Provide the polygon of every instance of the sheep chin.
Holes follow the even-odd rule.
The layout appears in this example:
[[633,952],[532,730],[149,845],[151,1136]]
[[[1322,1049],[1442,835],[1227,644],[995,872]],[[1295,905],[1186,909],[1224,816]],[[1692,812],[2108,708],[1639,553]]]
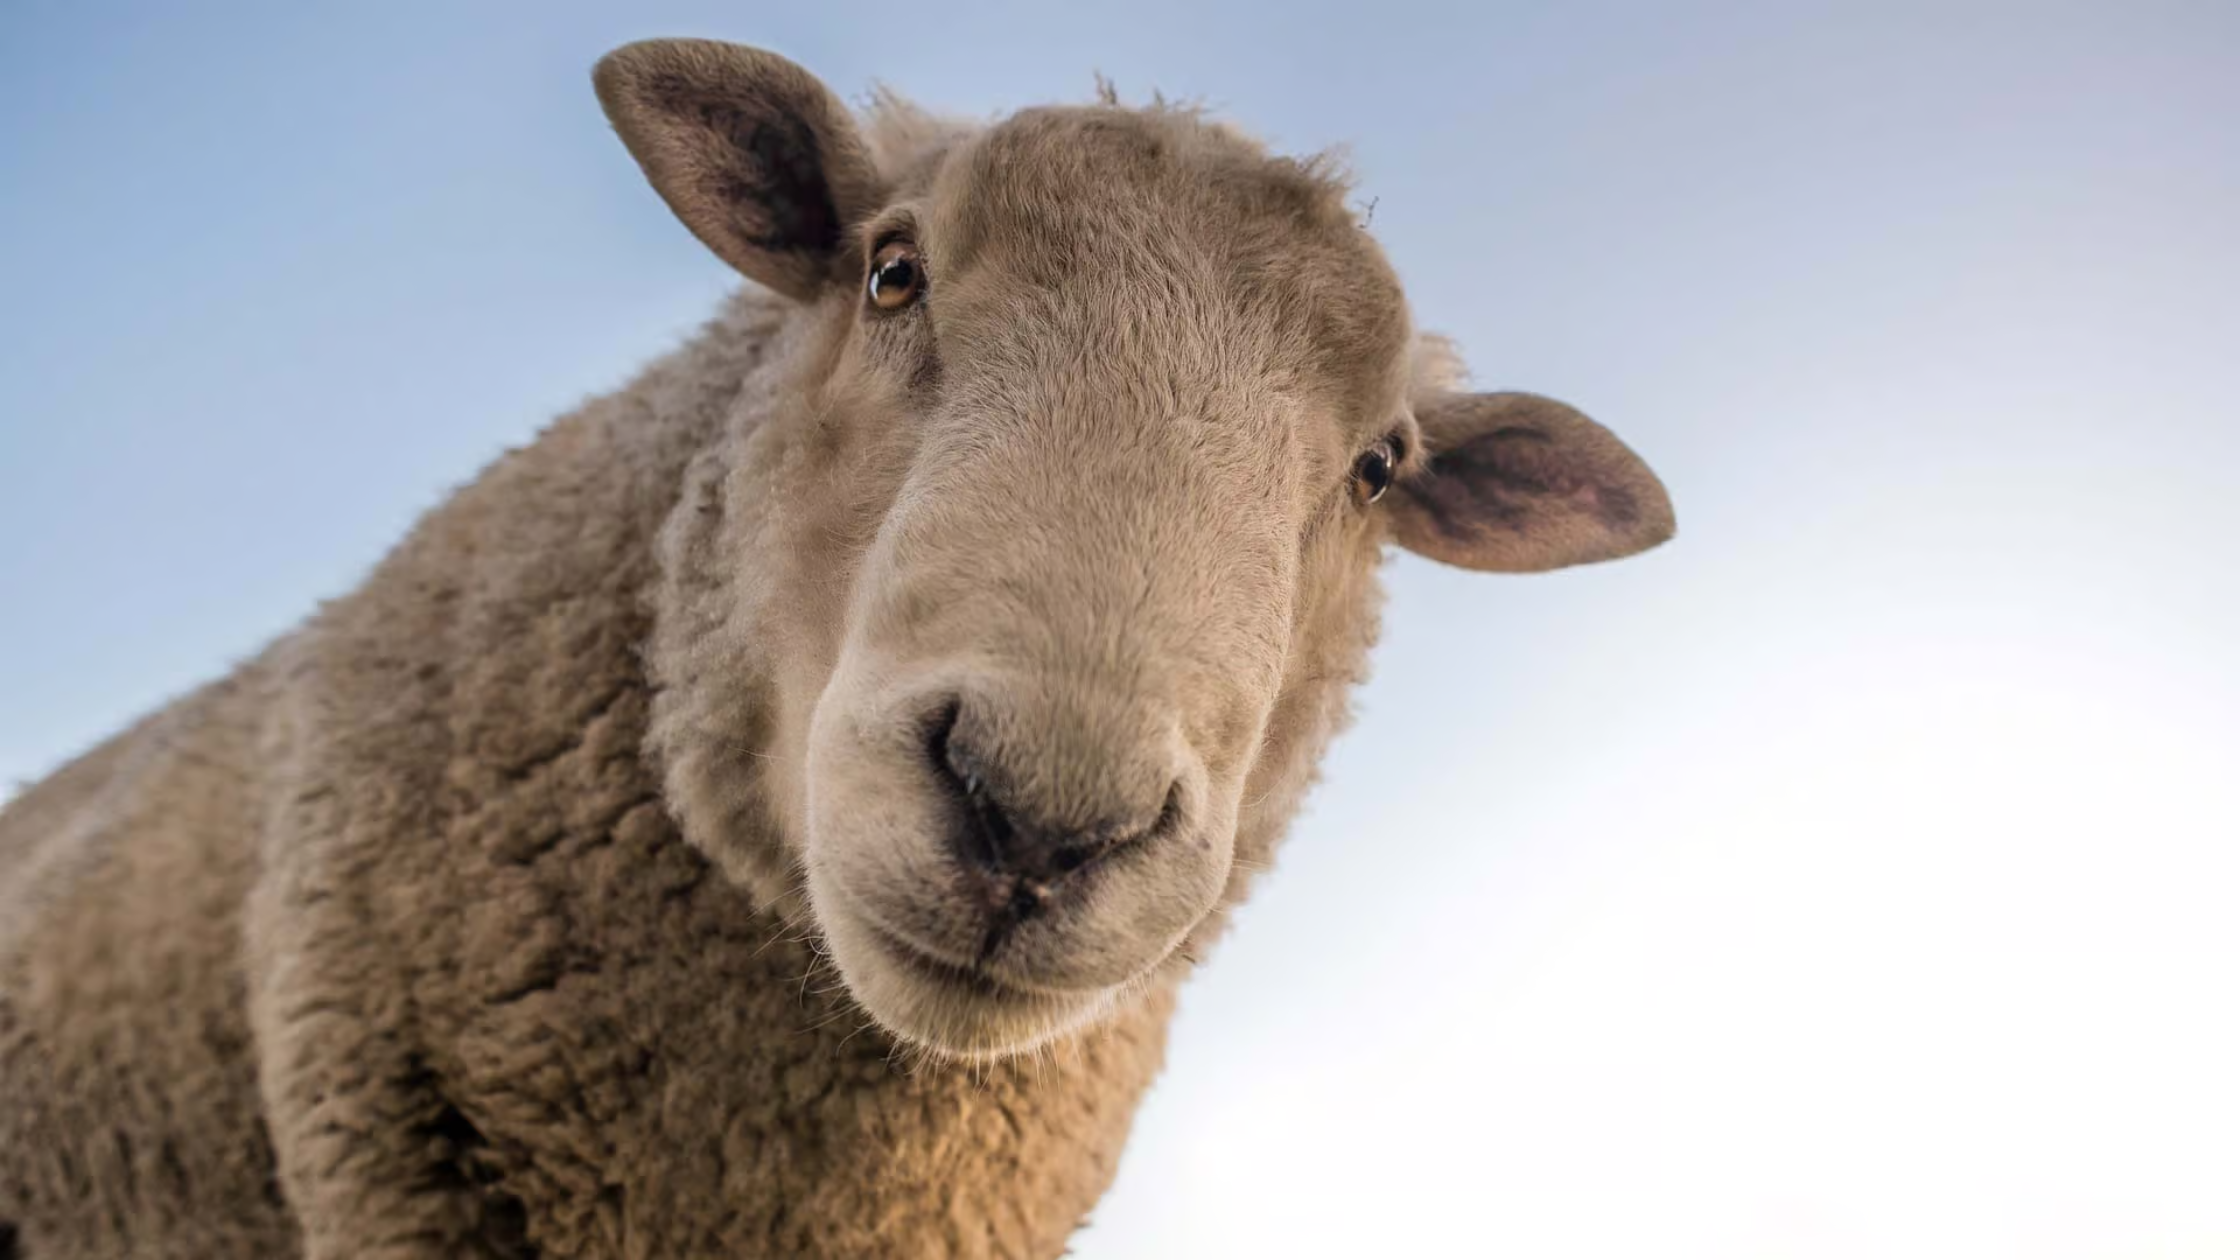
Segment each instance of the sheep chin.
[[1108,1017],[1117,1009],[1127,986],[1075,991],[1035,991],[907,954],[908,947],[890,939],[813,870],[810,885],[813,913],[826,943],[828,955],[853,999],[889,1037],[932,1060],[973,1064],[992,1063],[1029,1054]]

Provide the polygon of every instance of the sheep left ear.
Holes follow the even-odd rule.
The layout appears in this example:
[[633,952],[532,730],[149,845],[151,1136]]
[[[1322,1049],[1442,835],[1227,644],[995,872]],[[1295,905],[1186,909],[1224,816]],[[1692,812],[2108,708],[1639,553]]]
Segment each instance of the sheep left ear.
[[1629,556],[1668,540],[1675,533],[1674,511],[1664,486],[1643,460],[1608,430],[1564,403],[1530,393],[1444,393],[1418,400],[1415,411],[1429,457],[1415,475],[1396,485],[1389,500],[1395,540],[1410,550],[1442,562],[1480,571],[1535,572]]
[[594,88],[617,133],[670,208],[712,251],[749,277],[789,297],[812,301],[844,276],[845,229],[878,209],[881,178],[849,111],[821,82],[795,63],[768,51],[713,41],[664,38],[626,45],[606,55],[594,69]]

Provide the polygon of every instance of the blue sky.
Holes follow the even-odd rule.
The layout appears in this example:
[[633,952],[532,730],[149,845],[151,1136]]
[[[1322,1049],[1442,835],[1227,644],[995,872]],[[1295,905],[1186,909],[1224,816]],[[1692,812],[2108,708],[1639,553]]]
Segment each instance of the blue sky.
[[1612,424],[1661,470],[1680,505],[1680,540],[1642,561],[1535,579],[1488,579],[1398,559],[1378,674],[1283,862],[1186,998],[1167,1076],[1081,1256],[1456,1254],[1934,1256],[2214,1255],[2238,1250],[2240,925],[2240,385],[2240,10],[2217,4],[990,5],[16,3],[0,16],[0,712],[0,778],[30,779],[339,594],[442,492],[574,401],[619,384],[710,310],[734,279],[669,218],[599,118],[586,74],[605,48],[647,34],[715,35],[777,48],[853,95],[877,81],[965,114],[1087,95],[1100,69],[1130,95],[1194,95],[1293,152],[1345,143],[1423,324],[1458,337],[1483,383],[1556,393]]

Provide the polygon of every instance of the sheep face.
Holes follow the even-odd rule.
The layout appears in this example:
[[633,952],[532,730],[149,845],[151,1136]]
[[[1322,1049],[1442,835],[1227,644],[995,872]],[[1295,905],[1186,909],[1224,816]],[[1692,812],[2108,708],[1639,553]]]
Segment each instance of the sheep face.
[[1671,510],[1653,474],[1607,432],[1564,406],[1525,394],[1458,394],[1411,322],[1393,273],[1329,176],[1179,109],[1033,109],[983,129],[950,128],[893,108],[867,137],[827,90],[789,61],[728,45],[665,40],[612,53],[596,77],[611,119],[662,195],[703,241],[746,274],[807,305],[784,352],[784,386],[743,436],[717,487],[723,523],[673,546],[714,574],[662,630],[674,703],[656,721],[672,804],[695,842],[774,898],[802,897],[848,988],[874,1019],[906,1042],[959,1058],[1012,1055],[1082,1026],[1181,970],[1268,857],[1359,674],[1374,630],[1375,566],[1386,539],[1467,568],[1532,570],[1632,553],[1670,534]]

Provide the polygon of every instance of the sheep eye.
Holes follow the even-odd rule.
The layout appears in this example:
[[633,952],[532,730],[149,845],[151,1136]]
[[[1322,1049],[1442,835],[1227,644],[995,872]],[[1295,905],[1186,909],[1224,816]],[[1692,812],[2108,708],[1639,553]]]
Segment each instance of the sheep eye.
[[924,290],[924,275],[918,252],[910,242],[898,240],[882,245],[873,257],[868,283],[868,298],[873,306],[884,311],[898,311],[918,298]]
[[1397,456],[1393,439],[1387,438],[1380,440],[1361,455],[1355,463],[1352,476],[1353,493],[1357,501],[1364,506],[1376,502],[1390,487],[1394,479]]

